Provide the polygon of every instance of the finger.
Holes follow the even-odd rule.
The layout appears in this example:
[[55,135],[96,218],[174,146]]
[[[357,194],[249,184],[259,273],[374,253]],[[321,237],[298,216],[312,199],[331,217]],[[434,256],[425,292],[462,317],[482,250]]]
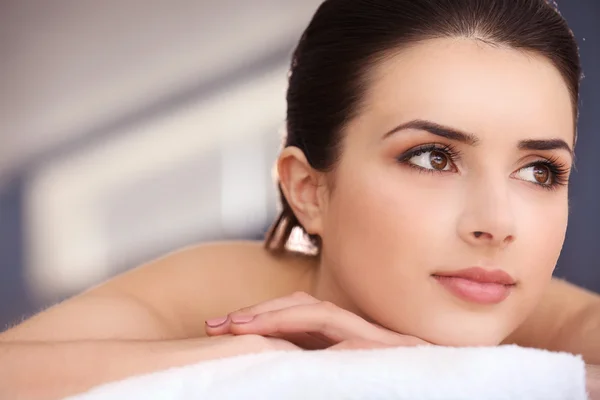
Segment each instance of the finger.
[[291,295],[274,299],[259,303],[250,307],[246,307],[230,313],[230,316],[247,315],[255,315],[299,305],[308,304],[318,304],[320,301],[305,292],[297,292]]
[[206,321],[205,329],[208,336],[215,336],[230,333],[230,327],[231,317],[250,316],[282,309],[297,305],[308,304],[315,304],[320,302],[318,300],[306,293],[302,292],[297,292],[291,295],[270,300],[256,304],[252,306],[240,309],[231,313],[226,317],[217,318],[212,321]]
[[398,342],[401,335],[380,328],[352,313],[326,302],[320,303],[294,306],[279,310],[272,311],[256,315],[252,320],[232,318],[230,332],[234,334],[256,334],[260,335],[283,334],[303,332],[320,333],[335,344],[346,340],[363,339],[378,341],[391,344]]

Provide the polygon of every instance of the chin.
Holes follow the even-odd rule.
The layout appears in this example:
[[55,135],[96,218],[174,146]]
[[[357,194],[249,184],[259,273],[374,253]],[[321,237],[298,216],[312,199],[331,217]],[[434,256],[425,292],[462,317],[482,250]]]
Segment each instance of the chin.
[[439,326],[423,327],[422,332],[416,332],[412,334],[428,342],[439,346],[460,347],[491,347],[500,345],[505,340],[508,335],[510,330],[492,322],[471,320],[467,322],[466,318],[459,323],[448,326]]
[[413,336],[435,345],[453,347],[493,347],[502,344],[505,340],[516,327],[515,321],[503,313],[494,312],[486,313],[474,313],[470,311],[434,311],[422,310],[417,314],[429,316],[425,318],[420,318],[413,314],[410,318],[405,318],[401,320],[388,320],[386,324],[380,324],[391,330],[407,335]]

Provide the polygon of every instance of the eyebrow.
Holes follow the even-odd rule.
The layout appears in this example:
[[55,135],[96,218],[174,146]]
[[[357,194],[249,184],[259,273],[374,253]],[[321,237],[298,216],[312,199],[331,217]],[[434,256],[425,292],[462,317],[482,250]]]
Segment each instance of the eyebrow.
[[564,140],[560,139],[553,139],[549,140],[525,140],[520,142],[518,147],[522,150],[534,150],[541,151],[562,149],[567,151],[572,154],[574,152],[571,148]]
[[473,146],[477,144],[479,140],[476,136],[456,129],[445,126],[429,121],[417,119],[400,125],[385,134],[383,139],[386,139],[394,134],[404,130],[410,130],[408,129],[426,131],[434,135],[439,136],[444,138]]
[[[473,146],[476,146],[480,141],[478,137],[470,133],[446,126],[430,121],[418,119],[400,125],[385,134],[383,140],[401,131],[410,129],[426,131],[434,135],[458,142]],[[563,139],[543,139],[541,140],[523,140],[518,143],[518,149],[523,150],[535,151],[566,150],[573,156],[573,150]]]

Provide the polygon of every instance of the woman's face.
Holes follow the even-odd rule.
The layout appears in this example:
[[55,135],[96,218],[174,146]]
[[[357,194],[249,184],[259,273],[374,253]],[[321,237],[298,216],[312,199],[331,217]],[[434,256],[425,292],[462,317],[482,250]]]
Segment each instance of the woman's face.
[[[559,72],[549,61],[537,55],[466,39],[438,39],[416,45],[383,62],[372,77],[372,85],[359,116],[351,122],[344,133],[342,157],[332,177],[336,186],[327,193],[322,215],[323,277],[336,302],[386,327],[442,345],[498,345],[531,312],[549,282],[563,244],[568,218],[568,191],[565,185],[571,168],[574,124],[570,94]],[[474,283],[471,279],[496,280],[499,275],[473,275],[465,279],[456,278],[458,271],[474,267],[507,272],[517,285]],[[438,278],[449,274],[455,278]]]

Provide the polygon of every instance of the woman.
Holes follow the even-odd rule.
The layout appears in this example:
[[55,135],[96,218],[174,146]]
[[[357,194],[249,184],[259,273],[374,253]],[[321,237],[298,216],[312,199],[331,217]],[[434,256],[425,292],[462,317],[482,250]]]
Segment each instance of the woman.
[[[398,346],[425,343],[455,346],[517,344],[584,354],[587,363],[600,363],[600,297],[551,278],[564,240],[568,213],[568,182],[576,137],[580,68],[576,42],[562,17],[543,0],[325,0],[295,50],[289,82],[286,145],[277,162],[284,208],[264,246],[254,243],[222,243],[183,250],[123,275],[40,314],[0,336],[6,356],[0,371],[1,387],[52,397],[77,392],[96,384],[136,374],[236,354],[273,349],[305,349]],[[304,232],[316,255],[294,253],[285,249],[293,232]],[[65,365],[50,363],[59,356]]]

